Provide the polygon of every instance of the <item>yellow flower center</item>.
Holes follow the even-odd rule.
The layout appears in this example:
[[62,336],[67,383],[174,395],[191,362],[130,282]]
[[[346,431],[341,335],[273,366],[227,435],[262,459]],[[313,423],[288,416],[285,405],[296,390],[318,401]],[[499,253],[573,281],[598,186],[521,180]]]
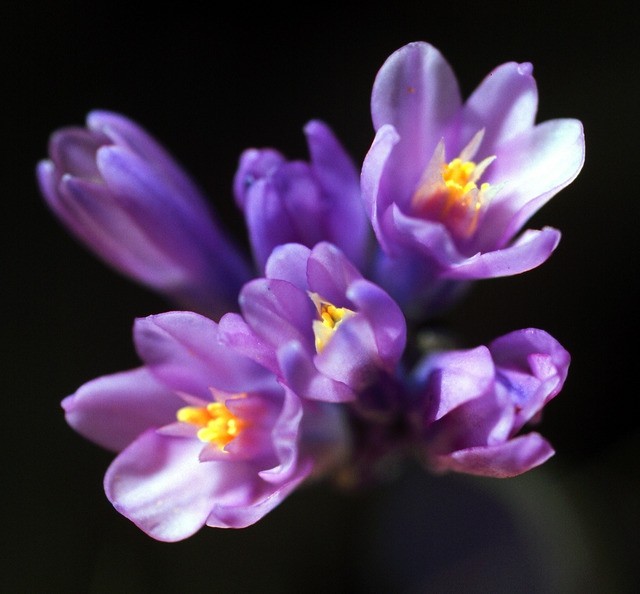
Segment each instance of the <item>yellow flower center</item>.
[[[463,161],[458,157],[449,163],[442,166],[442,176],[448,195],[448,200],[452,202],[459,202],[473,190],[478,188],[475,182],[477,178],[476,173],[478,166],[474,161]],[[485,183],[481,187],[482,191],[489,188],[489,184]]]
[[310,293],[309,295],[315,305],[319,315],[319,319],[313,321],[313,328],[315,339],[315,346],[318,353],[322,351],[343,320],[355,315],[355,312],[347,308],[337,307],[321,298],[317,293]]
[[241,433],[247,423],[233,414],[222,402],[213,402],[204,407],[185,406],[177,411],[177,420],[200,427],[196,435],[202,442],[215,444],[220,450],[224,450],[225,446]]
[[480,177],[496,157],[491,156],[478,163],[472,160],[481,142],[483,134],[481,129],[457,157],[447,163],[444,158],[444,143],[440,143],[424,173],[412,200],[412,206],[419,215],[442,222],[456,237],[469,238],[477,228],[482,210],[495,191],[489,183],[478,184]]

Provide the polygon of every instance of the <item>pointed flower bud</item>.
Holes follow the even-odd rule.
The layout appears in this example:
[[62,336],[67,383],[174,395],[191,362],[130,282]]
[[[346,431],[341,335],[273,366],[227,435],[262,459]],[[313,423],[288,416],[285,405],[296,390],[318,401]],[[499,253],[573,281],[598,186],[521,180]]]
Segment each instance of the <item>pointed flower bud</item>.
[[250,277],[250,266],[221,229],[203,195],[186,173],[158,143],[135,123],[118,114],[102,111],[94,111],[88,114],[86,128],[74,127],[60,129],[52,135],[49,144],[49,158],[38,163],[37,174],[40,188],[48,205],[66,227],[84,244],[112,267],[136,281],[158,291],[177,303],[216,317],[234,308],[240,286]]
[[522,428],[539,420],[543,407],[560,392],[567,376],[570,359],[569,353],[549,334],[539,329],[524,329],[502,336],[488,345],[466,350],[453,350],[429,355],[418,367],[416,372],[419,388],[420,411],[416,418],[416,426],[426,462],[432,470],[443,472],[447,470],[494,477],[505,477],[517,475],[543,463],[554,454],[553,447],[537,432],[524,433]]

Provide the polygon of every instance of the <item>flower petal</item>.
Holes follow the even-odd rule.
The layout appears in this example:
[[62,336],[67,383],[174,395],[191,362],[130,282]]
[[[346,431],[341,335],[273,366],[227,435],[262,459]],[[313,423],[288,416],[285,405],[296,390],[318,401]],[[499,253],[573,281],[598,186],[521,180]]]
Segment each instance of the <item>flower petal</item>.
[[363,164],[361,176],[362,197],[365,209],[371,221],[372,226],[379,243],[384,250],[389,253],[393,252],[394,242],[387,240],[382,222],[385,214],[396,195],[392,181],[388,183],[384,175],[391,152],[401,139],[394,127],[390,125],[385,125],[380,127],[376,133],[373,143],[366,155]]
[[309,291],[317,293],[324,299],[340,307],[351,305],[344,302],[348,287],[355,281],[362,279],[362,275],[337,247],[327,242],[322,242],[315,246],[311,253],[307,263],[307,287]]
[[[97,163],[101,173],[111,191],[121,204],[155,242],[166,246],[166,250],[172,252],[180,250],[175,256],[186,264],[194,259],[200,266],[200,260],[213,253],[209,249],[213,247],[212,241],[217,240],[217,248],[227,247],[219,229],[215,228],[210,214],[204,208],[194,210],[165,178],[138,155],[121,146],[105,146],[98,150]],[[230,249],[229,257],[242,268],[240,256]]]
[[496,366],[499,379],[509,391],[518,409],[514,426],[514,431],[518,430],[527,422],[537,415],[546,404],[560,392],[566,379],[570,362],[570,355],[553,337],[543,330],[529,328],[510,333],[495,340],[489,345]]
[[527,230],[513,243],[509,247],[485,253],[481,253],[453,265],[443,273],[443,277],[451,279],[474,279],[493,278],[518,274],[533,269],[546,261],[555,249],[560,241],[560,231],[550,227],[546,227],[541,230]]
[[86,383],[73,394],[62,401],[66,420],[73,429],[86,438],[109,450],[118,451],[123,449],[149,428],[163,426],[175,420],[175,415],[182,402],[178,396],[161,384],[144,367],[133,370],[100,377]]
[[[105,185],[65,175],[60,182],[57,194],[56,209],[73,233],[104,260],[118,270],[153,288],[171,288],[187,283],[186,271],[175,262],[171,255],[166,252],[162,243],[158,244],[150,239],[133,218],[113,197]],[[121,240],[124,236],[128,239],[125,243]]]
[[538,102],[537,86],[532,74],[532,65],[528,63],[521,64],[510,62],[495,68],[474,91],[465,103],[463,110],[463,129],[461,145],[450,157],[456,156],[464,145],[480,130],[485,130],[482,142],[477,153],[483,157],[495,154],[499,146],[506,141],[526,131],[534,125]]
[[94,110],[89,113],[86,119],[88,129],[98,136],[108,138],[111,144],[125,147],[130,151],[138,155],[147,162],[149,168],[153,168],[157,175],[164,177],[180,196],[180,201],[189,204],[189,209],[194,212],[198,212],[200,217],[207,218],[211,216],[207,202],[197,186],[164,147],[136,123],[120,114],[102,110]]
[[242,505],[215,505],[210,515],[207,519],[206,524],[211,527],[230,528],[243,528],[253,524],[258,521],[282,502],[292,491],[296,489],[311,472],[312,466],[311,461],[307,460],[306,464],[302,464],[291,480],[284,484],[280,483],[276,486],[265,484],[270,486],[261,490],[258,497],[253,499],[250,503]]
[[271,179],[261,179],[254,182],[250,190],[246,192],[246,197],[244,207],[244,215],[254,259],[259,270],[264,270],[267,260],[275,247],[299,239],[292,232],[293,221],[288,211],[283,204],[283,199]]
[[439,268],[446,269],[453,263],[464,261],[464,256],[460,253],[446,228],[442,223],[425,220],[404,214],[395,203],[384,214],[384,226],[388,237],[392,237],[398,246],[408,246],[414,251],[422,252],[426,260],[424,267],[435,266]]
[[199,462],[198,455],[203,444],[197,440],[165,436],[151,430],[142,435],[114,459],[105,476],[104,485],[107,497],[118,511],[133,522],[147,534],[160,541],[173,542],[188,538],[203,526],[216,503],[221,503],[230,497],[230,487],[240,478],[234,473],[243,468],[238,465],[228,465],[223,462]]
[[428,43],[413,41],[393,53],[385,62],[378,73],[374,82],[371,99],[371,111],[375,130],[379,130],[384,124],[392,124],[402,139],[391,155],[388,174],[389,184],[399,196],[410,198],[438,142],[444,137],[445,144],[449,144],[448,135],[452,129],[451,123],[456,117],[461,105],[461,98],[456,78],[450,66],[439,51]]
[[232,313],[228,313],[221,318],[219,324],[219,339],[221,343],[238,354],[246,357],[256,362],[265,368],[270,370],[275,374],[279,373],[279,368],[274,349],[267,343],[258,337],[239,314]]
[[548,442],[537,433],[530,433],[498,445],[474,447],[453,452],[447,455],[434,456],[430,461],[432,469],[439,472],[453,471],[476,475],[499,478],[513,477],[523,473],[547,461],[555,452]]
[[425,358],[415,371],[415,376],[418,381],[428,380],[429,401],[426,416],[429,422],[437,420],[468,401],[481,397],[491,386],[494,380],[494,366],[489,349],[483,346],[472,349],[435,353]]
[[279,348],[277,353],[280,371],[283,378],[283,382],[302,398],[327,402],[345,402],[354,400],[356,396],[355,392],[343,382],[335,380],[319,372],[307,349],[298,342],[292,341]]
[[253,331],[262,341],[276,348],[280,345],[292,340],[296,340],[306,344],[313,344],[313,333],[311,321],[315,318],[314,306],[306,291],[302,290],[288,282],[277,279],[256,279],[246,284],[243,288],[240,295],[240,305],[244,318]]
[[307,264],[311,251],[308,247],[300,244],[287,244],[278,246],[274,249],[267,262],[265,269],[265,277],[273,279],[286,280],[303,291],[308,289],[307,270]]
[[485,246],[502,247],[518,232],[528,219],[544,205],[548,200],[574,180],[582,168],[585,157],[584,135],[581,121],[570,119],[559,119],[545,122],[513,138],[501,146],[496,159],[486,173],[486,182],[501,184],[500,190],[489,205],[482,221],[481,243],[477,244],[478,249],[483,250]]
[[328,237],[323,238],[337,245],[360,270],[365,265],[366,251],[369,234],[369,224],[361,201],[359,172],[352,160],[328,126],[319,120],[312,120],[304,128],[311,158],[312,167],[330,207],[327,224],[330,230]]
[[289,479],[298,468],[298,445],[301,421],[303,416],[302,404],[298,396],[289,389],[284,386],[284,400],[280,414],[272,430],[273,446],[279,461],[278,466],[259,472],[261,478],[270,483],[280,484]]
[[338,382],[344,383],[357,392],[361,390],[375,380],[377,375],[376,369],[382,366],[377,350],[376,338],[370,323],[364,316],[357,315],[341,321],[339,329],[332,336],[321,352],[314,357],[315,365],[320,373]]
[[244,210],[248,193],[256,182],[268,176],[282,164],[287,161],[280,152],[273,149],[258,149],[252,148],[244,150],[240,157],[238,168],[235,174],[233,184],[235,201],[239,208]]
[[260,366],[224,345],[218,338],[218,325],[210,319],[192,312],[171,312],[137,319],[134,326],[134,339],[138,353],[154,375],[173,390],[209,400],[211,387],[233,393],[257,389],[272,382],[270,374]]
[[347,290],[347,296],[355,305],[359,315],[365,318],[372,329],[375,340],[375,350],[384,364],[392,371],[400,360],[406,344],[406,324],[404,316],[398,305],[390,298],[388,294],[376,285],[364,279],[360,279],[351,283]]
[[59,130],[53,133],[50,138],[48,148],[51,159],[58,170],[70,175],[95,180],[99,179],[99,172],[95,160],[96,153],[104,137],[95,135],[82,128],[68,127]]

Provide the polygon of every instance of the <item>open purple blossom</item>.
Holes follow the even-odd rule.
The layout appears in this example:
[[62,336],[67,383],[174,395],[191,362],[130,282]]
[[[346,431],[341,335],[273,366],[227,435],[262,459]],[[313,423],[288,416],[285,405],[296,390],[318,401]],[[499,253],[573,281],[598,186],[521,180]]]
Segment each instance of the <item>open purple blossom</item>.
[[336,402],[353,400],[370,382],[375,380],[379,371],[393,374],[404,350],[406,334],[404,315],[394,301],[380,288],[364,278],[340,250],[331,244],[323,242],[311,249],[299,244],[287,244],[276,248],[267,262],[265,278],[252,280],[244,286],[239,297],[242,315],[230,313],[220,319],[221,340],[272,371],[290,388],[302,398]]
[[281,502],[300,483],[325,471],[344,454],[347,444],[341,412],[334,404],[301,401],[289,388],[281,386],[270,372],[218,342],[218,324],[192,312],[173,312],[137,320],[134,329],[134,341],[145,366],[92,380],[62,402],[67,421],[77,432],[106,448],[119,452],[105,475],[105,493],[116,509],[151,536],[162,541],[178,541],[191,535],[204,526],[238,528],[253,524]]
[[185,172],[158,143],[135,123],[120,115],[104,111],[93,111],[87,116],[86,128],[75,127],[63,128],[52,135],[49,144],[49,158],[38,163],[37,174],[40,188],[50,208],[76,237],[119,272],[162,293],[178,304],[217,317],[235,307],[239,288],[251,275],[251,267],[231,243],[215,218],[204,197]]
[[422,450],[428,465],[434,471],[452,471],[496,477],[507,477],[517,475],[543,463],[554,454],[553,447],[537,432],[520,433],[525,425],[539,420],[542,409],[561,390],[567,375],[570,359],[568,352],[549,334],[539,329],[526,329],[513,332],[498,338],[488,345],[466,350],[452,350],[427,356],[418,366],[415,375],[418,384],[419,410],[417,417],[417,429]]
[[244,214],[256,266],[262,271],[272,250],[280,244],[299,243],[311,248],[320,241],[328,241],[337,246],[360,270],[364,270],[370,238],[370,225],[361,201],[359,171],[329,127],[321,121],[313,120],[304,127],[310,155],[310,162],[289,161],[275,149],[248,149],[242,153],[234,181],[234,191],[237,203]]
[[[403,305],[419,298],[426,302],[436,300],[434,281],[464,281],[517,274],[532,269],[546,260],[558,244],[561,232],[549,227],[519,234],[526,221],[552,197],[576,177],[584,163],[584,137],[581,123],[574,119],[557,119],[535,125],[538,97],[531,64],[506,63],[493,70],[463,104],[454,73],[439,51],[426,42],[413,42],[399,49],[386,60],[374,81],[370,108],[376,135],[362,167],[362,195],[376,235],[385,253],[379,265],[377,281]],[[448,283],[443,289],[452,291]]]

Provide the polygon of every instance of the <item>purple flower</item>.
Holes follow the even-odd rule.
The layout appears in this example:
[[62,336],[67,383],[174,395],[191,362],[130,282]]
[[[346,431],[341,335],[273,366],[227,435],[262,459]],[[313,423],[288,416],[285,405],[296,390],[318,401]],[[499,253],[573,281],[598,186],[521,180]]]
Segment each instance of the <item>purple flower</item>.
[[302,398],[337,402],[353,400],[357,393],[376,380],[379,372],[393,373],[403,352],[406,336],[405,322],[401,310],[384,291],[363,277],[338,248],[324,241],[311,249],[299,244],[289,244],[275,248],[266,265],[266,278],[256,279],[246,284],[240,294],[241,315],[230,313],[220,319],[221,340],[272,371],[290,388]]
[[92,380],[62,402],[68,423],[82,435],[104,447],[119,452],[105,475],[105,493],[116,509],[151,536],[162,541],[178,541],[191,535],[204,526],[240,528],[254,523],[280,503],[301,482],[331,466],[346,450],[341,413],[335,405],[301,401],[289,388],[281,386],[270,372],[218,342],[218,324],[192,312],[174,312],[137,320],[134,329],[135,344],[145,366]]
[[38,163],[37,174],[40,188],[50,208],[76,237],[117,270],[139,282],[161,292],[177,303],[216,317],[235,307],[238,290],[250,276],[250,266],[234,248],[219,226],[200,191],[181,168],[161,146],[135,123],[119,115],[103,111],[94,111],[88,114],[86,128],[73,127],[62,129],[52,135],[49,145],[49,159]]
[[418,418],[419,436],[427,463],[435,471],[453,471],[496,477],[507,477],[520,474],[546,461],[555,451],[538,432],[520,433],[525,424],[539,420],[542,408],[560,392],[566,378],[570,359],[568,352],[550,335],[539,329],[526,329],[513,332],[496,339],[490,345],[467,350],[455,350],[428,356],[418,367],[416,377],[421,388],[419,392],[421,408]]
[[577,176],[584,162],[584,140],[581,122],[573,119],[556,119],[536,125],[537,91],[531,64],[505,63],[491,72],[463,105],[455,75],[439,51],[427,43],[415,42],[400,48],[389,57],[377,75],[372,91],[371,108],[376,137],[364,161],[361,180],[364,203],[385,254],[380,266],[378,282],[400,300],[426,288],[431,296],[435,290],[427,285],[435,279],[471,280],[517,274],[544,263],[556,246],[561,235],[557,229],[528,230],[516,238],[527,219]]
[[364,269],[371,229],[361,201],[359,172],[344,149],[328,127],[320,121],[311,121],[305,127],[311,162],[287,161],[283,155],[274,149],[249,149],[243,152],[234,182],[236,201],[244,213],[255,261],[261,272],[274,247],[287,243],[300,243],[310,248],[320,241],[328,241],[335,244],[360,270]]

